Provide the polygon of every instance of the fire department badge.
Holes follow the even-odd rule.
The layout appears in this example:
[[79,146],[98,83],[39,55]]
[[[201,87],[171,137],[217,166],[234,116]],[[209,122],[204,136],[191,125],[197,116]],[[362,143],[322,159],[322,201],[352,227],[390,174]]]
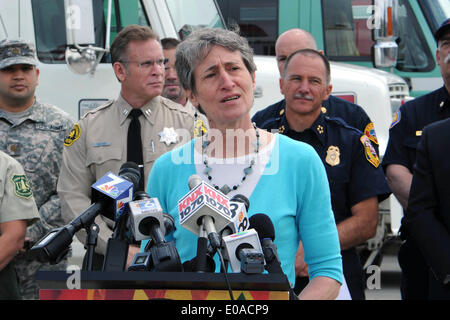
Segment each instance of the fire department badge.
[[331,166],[335,166],[340,164],[340,151],[338,147],[336,146],[329,146],[328,150],[327,151],[327,155],[325,161],[325,162]]

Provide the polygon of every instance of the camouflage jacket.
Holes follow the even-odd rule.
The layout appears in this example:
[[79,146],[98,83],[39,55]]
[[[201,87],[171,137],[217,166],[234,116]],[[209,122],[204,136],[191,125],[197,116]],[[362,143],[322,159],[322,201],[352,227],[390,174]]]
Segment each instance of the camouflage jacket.
[[14,158],[22,165],[29,180],[35,201],[42,220],[27,228],[27,234],[32,244],[43,237],[47,232],[57,227],[64,225],[61,215],[60,203],[56,190],[62,156],[64,138],[73,126],[74,122],[67,113],[52,105],[41,103],[36,98],[34,103],[19,120],[11,118],[9,114],[0,109],[0,149]]

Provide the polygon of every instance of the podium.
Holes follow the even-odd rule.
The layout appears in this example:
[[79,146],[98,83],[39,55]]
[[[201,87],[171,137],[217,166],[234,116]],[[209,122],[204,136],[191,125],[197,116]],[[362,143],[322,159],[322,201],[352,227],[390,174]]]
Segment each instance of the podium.
[[[38,271],[35,276],[40,288],[40,300],[145,300],[158,299],[181,300],[231,300],[224,273],[165,272],[115,272],[81,271],[66,272],[62,271]],[[289,300],[289,292],[286,286],[286,276],[282,274],[254,274],[250,275],[239,273],[227,273],[230,286],[235,300]]]

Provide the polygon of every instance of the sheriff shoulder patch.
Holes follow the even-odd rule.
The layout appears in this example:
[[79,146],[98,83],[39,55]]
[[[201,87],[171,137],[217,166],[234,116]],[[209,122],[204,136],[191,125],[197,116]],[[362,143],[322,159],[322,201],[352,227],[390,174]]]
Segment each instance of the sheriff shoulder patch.
[[204,123],[201,119],[197,119],[194,124],[194,129],[193,131],[194,137],[200,137],[206,134],[207,130],[205,125]]
[[27,176],[23,175],[13,175],[11,179],[14,185],[14,192],[16,196],[23,198],[28,199],[32,197],[32,191],[28,182]]
[[67,147],[71,146],[76,140],[78,140],[81,135],[81,131],[80,127],[78,123],[76,123],[73,127],[71,131],[68,136],[64,139],[64,145]]
[[380,161],[375,149],[374,148],[371,143],[369,138],[365,135],[362,135],[360,139],[361,143],[363,144],[367,161],[372,164],[375,168],[378,168]]

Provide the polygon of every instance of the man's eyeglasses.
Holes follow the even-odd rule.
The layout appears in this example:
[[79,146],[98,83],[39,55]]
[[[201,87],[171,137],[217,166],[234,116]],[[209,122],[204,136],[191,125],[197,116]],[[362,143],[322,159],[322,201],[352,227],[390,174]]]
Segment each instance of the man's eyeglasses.
[[162,67],[166,65],[169,60],[168,58],[160,58],[162,59],[152,60],[147,60],[142,62],[121,60],[119,62],[126,64],[130,63],[134,63],[138,65],[138,67],[144,69],[148,69],[152,67],[155,64],[160,67]]

